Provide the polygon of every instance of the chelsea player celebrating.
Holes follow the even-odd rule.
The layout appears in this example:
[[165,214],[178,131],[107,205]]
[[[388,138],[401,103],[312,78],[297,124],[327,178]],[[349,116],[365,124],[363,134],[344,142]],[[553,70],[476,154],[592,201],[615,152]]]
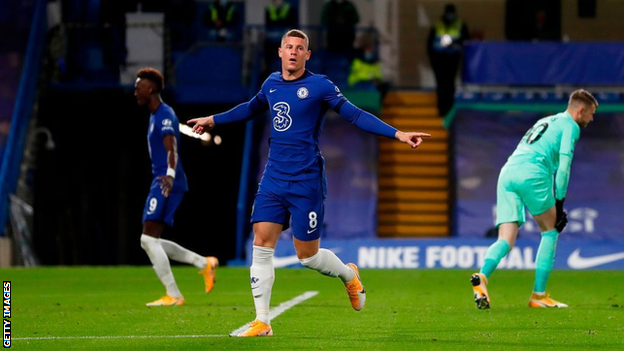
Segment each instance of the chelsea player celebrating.
[[422,142],[422,138],[431,136],[425,133],[406,133],[399,131],[350,103],[326,76],[314,74],[305,69],[305,65],[311,54],[308,36],[301,30],[290,30],[283,36],[278,53],[282,63],[282,70],[269,76],[256,96],[249,101],[221,114],[188,120],[188,124],[195,124],[192,131],[202,134],[217,125],[249,119],[267,110],[271,111],[272,121],[269,156],[255,199],[251,219],[254,235],[251,272],[251,286],[256,312],[256,319],[248,325],[248,329],[236,336],[269,336],[273,333],[270,325],[269,314],[271,292],[274,281],[273,254],[280,234],[290,214],[292,221],[295,249],[302,265],[328,276],[340,278],[344,283],[353,308],[358,311],[364,307],[366,295],[355,264],[345,264],[330,250],[320,248],[320,229],[324,216],[324,201],[326,194],[326,180],[324,172],[324,162],[318,145],[326,111],[329,107],[363,130],[390,138],[395,138],[415,148]]
[[150,157],[152,161],[152,172],[154,176],[146,202],[143,217],[143,233],[140,240],[141,246],[146,252],[157,275],[165,287],[167,292],[165,296],[155,301],[146,304],[149,306],[164,306],[183,305],[185,301],[175,281],[170,265],[169,258],[198,267],[204,278],[206,294],[212,290],[214,282],[215,270],[219,261],[214,257],[204,257],[181,246],[174,242],[160,238],[165,225],[173,225],[174,214],[181,202],[184,194],[188,189],[186,176],[178,157],[178,146],[180,139],[179,122],[172,108],[163,102],[160,93],[164,87],[164,78],[158,70],[151,68],[144,68],[138,71],[134,94],[139,105],[146,105],[151,113],[147,137]]

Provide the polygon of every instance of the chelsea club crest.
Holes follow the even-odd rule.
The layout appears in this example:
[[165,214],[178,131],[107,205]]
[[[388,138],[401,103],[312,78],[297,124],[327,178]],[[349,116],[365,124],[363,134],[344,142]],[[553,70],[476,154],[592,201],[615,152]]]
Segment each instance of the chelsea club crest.
[[309,94],[308,88],[302,87],[297,90],[297,96],[301,99],[302,99],[306,98]]

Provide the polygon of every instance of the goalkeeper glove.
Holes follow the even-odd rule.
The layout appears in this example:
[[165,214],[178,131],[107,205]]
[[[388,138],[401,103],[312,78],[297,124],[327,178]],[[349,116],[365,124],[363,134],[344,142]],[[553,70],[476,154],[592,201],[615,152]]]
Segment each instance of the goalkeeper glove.
[[568,223],[567,214],[563,209],[563,205],[565,198],[560,200],[556,200],[556,221],[555,228],[560,234]]

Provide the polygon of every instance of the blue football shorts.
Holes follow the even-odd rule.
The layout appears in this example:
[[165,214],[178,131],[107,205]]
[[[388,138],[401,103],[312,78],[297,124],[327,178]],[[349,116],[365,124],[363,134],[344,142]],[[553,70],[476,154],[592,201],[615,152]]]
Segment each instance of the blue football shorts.
[[160,187],[160,181],[154,179],[144,207],[143,216],[143,222],[148,221],[163,222],[169,226],[173,226],[175,212],[179,206],[185,193],[183,192],[178,192],[170,193],[168,198],[165,198]]
[[264,222],[269,222],[281,224],[287,224],[290,215],[292,219],[292,229],[294,237],[302,241],[310,241],[319,239],[324,217],[324,201],[326,197],[326,183],[323,176],[312,179],[295,181],[280,180],[264,175],[260,183],[254,202],[251,219],[251,223]]

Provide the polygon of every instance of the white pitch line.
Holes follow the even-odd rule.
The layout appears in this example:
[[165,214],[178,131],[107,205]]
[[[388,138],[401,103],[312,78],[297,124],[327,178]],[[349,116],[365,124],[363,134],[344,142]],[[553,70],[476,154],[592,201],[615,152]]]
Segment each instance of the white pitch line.
[[[60,336],[38,337],[14,337],[11,339],[16,341],[21,340],[35,341],[36,340],[69,340],[92,339],[142,339],[165,338],[209,338],[226,337],[226,335],[220,334],[215,335],[137,335],[115,336]],[[317,295],[319,291],[309,291],[281,304],[270,311],[269,318],[273,319],[294,306],[304,301]],[[231,332],[230,335],[235,335],[243,331],[247,328],[247,324]]]
[[[290,300],[280,304],[275,308],[270,310],[269,319],[272,320],[284,312],[296,305],[319,294],[319,291],[308,291]],[[239,328],[233,331],[228,335],[232,336],[236,336],[240,333],[244,331],[248,328],[247,323]]]
[[141,339],[164,338],[205,338],[224,337],[227,335],[217,335],[138,335],[116,336],[62,336],[40,337],[13,337],[12,340],[66,340],[89,339]]

